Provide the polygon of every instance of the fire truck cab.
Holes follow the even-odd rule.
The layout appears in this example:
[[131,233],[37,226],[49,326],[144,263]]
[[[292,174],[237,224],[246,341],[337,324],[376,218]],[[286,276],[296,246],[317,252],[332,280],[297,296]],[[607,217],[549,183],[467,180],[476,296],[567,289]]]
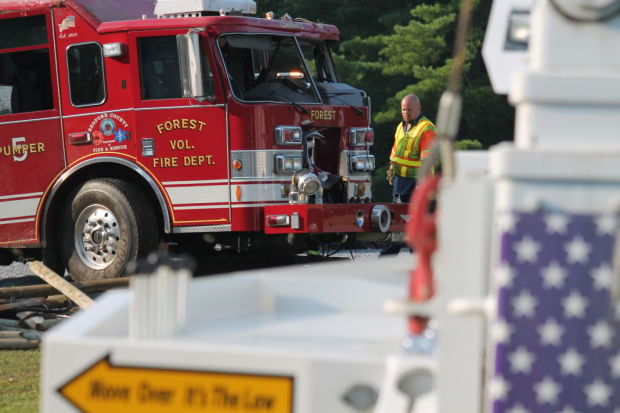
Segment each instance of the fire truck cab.
[[374,138],[370,123],[370,102],[365,93],[339,81],[330,51],[339,34],[335,26],[301,20],[251,17],[256,8],[253,0],[216,1],[160,0],[154,8],[151,0],[63,0],[11,0],[0,2],[0,247],[7,251],[41,252],[45,264],[76,279],[110,278],[124,274],[129,262],[157,248],[159,243],[186,234],[202,234],[214,250],[243,251],[262,246],[277,252],[280,244],[297,252],[316,242],[344,239],[352,234],[368,240],[401,241],[407,205],[374,203],[370,182],[375,162],[370,150]]

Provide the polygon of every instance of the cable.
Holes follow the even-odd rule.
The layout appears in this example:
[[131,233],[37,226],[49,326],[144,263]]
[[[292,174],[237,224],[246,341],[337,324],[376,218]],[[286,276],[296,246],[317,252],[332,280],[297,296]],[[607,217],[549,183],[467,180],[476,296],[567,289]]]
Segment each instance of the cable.
[[450,79],[446,91],[441,96],[437,118],[437,133],[432,148],[431,154],[423,161],[420,172],[421,177],[427,176],[437,162],[441,162],[442,177],[450,179],[454,177],[455,171],[453,153],[453,142],[457,132],[461,117],[462,101],[460,93],[466,56],[466,43],[471,23],[471,18],[473,11],[473,0],[462,0],[460,9],[454,48],[454,56]]

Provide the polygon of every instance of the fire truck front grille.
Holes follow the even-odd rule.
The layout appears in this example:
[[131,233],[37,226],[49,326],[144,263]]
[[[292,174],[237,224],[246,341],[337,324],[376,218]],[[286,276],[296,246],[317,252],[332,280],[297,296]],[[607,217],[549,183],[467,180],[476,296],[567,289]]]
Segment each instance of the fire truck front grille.
[[334,174],[339,174],[340,148],[340,135],[341,133],[339,128],[327,128],[319,130],[325,139],[316,142],[314,152],[314,161],[316,166],[322,170]]

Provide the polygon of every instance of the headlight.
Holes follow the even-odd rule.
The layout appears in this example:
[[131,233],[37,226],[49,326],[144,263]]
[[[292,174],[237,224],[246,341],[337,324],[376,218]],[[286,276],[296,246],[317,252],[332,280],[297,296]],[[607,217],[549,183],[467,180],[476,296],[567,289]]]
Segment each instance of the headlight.
[[350,160],[350,168],[351,172],[362,172],[373,171],[375,168],[375,159],[374,155],[351,155]]
[[359,146],[372,145],[374,142],[374,132],[372,128],[350,128],[349,131],[349,142],[350,146],[359,147]]
[[291,174],[298,170],[302,169],[302,159],[301,155],[286,155],[280,154],[275,156],[275,174]]
[[312,195],[318,192],[321,188],[321,183],[317,175],[311,172],[307,171],[302,171],[295,175],[295,184],[299,191],[300,192],[306,195]]
[[277,144],[282,145],[294,145],[301,144],[302,140],[302,131],[301,127],[291,126],[277,126],[275,129],[275,139]]

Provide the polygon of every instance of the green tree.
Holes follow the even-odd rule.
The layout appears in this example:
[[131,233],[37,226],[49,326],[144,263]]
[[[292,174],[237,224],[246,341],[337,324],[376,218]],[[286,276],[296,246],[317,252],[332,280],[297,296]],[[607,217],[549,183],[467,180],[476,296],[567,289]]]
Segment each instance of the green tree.
[[[383,0],[378,11],[376,0],[315,0],[311,2],[303,0],[256,0],[260,13],[271,10],[280,15],[287,12],[293,17],[303,17],[337,25],[341,32],[341,45],[334,51],[340,80],[366,91],[372,99],[373,121],[376,136],[373,151],[377,157],[378,175],[381,167],[387,163],[395,126],[400,119],[400,100],[406,93],[414,93],[421,98],[424,114],[435,120],[439,99],[448,82],[452,67],[453,47],[460,0]],[[463,112],[458,139],[478,140],[485,148],[500,141],[512,139],[514,124],[514,109],[508,105],[506,97],[496,95],[492,90],[481,55],[481,49],[492,0],[475,0],[475,6],[467,47],[466,62],[462,79]]]
[[[406,26],[396,26],[392,35],[388,36],[388,45],[378,53],[387,60],[383,72],[386,76],[405,76],[407,81],[387,100],[387,105],[374,115],[376,124],[395,123],[400,119],[400,100],[406,93],[415,93],[422,101],[424,113],[432,119],[436,118],[438,102],[451,74],[453,59],[453,45],[460,1],[445,0],[426,4],[421,4],[411,10],[412,18]],[[462,77],[463,85],[462,93],[464,106],[458,139],[477,139],[486,147],[502,140],[511,139],[513,126],[513,109],[508,105],[505,97],[496,95],[492,90],[480,53],[491,1],[477,0],[466,48],[466,58]],[[378,146],[377,151],[386,149]]]
[[358,36],[364,38],[376,35],[383,32],[391,31],[395,24],[406,24],[410,17],[408,13],[415,1],[409,0],[382,0],[378,10],[377,0],[340,0],[336,2],[332,0],[315,0],[311,1],[301,0],[257,0],[257,12],[261,15],[272,10],[278,18],[287,12],[292,18],[300,18],[336,25],[339,29],[343,40]]

